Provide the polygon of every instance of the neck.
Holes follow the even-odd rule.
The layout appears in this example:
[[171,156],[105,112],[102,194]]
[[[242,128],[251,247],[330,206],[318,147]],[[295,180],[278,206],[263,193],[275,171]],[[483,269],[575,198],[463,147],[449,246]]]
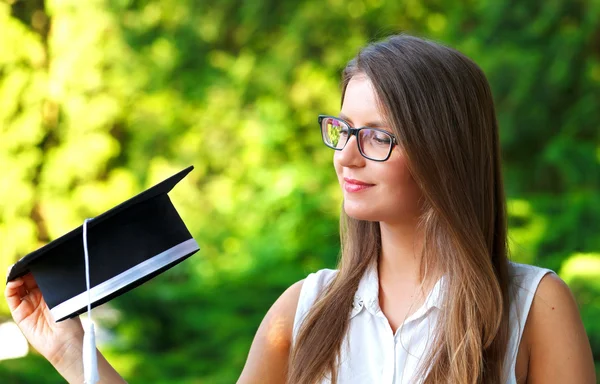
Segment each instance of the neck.
[[423,245],[423,236],[415,223],[411,223],[389,224],[380,222],[381,239],[382,247],[378,265],[379,276],[382,283],[387,282],[401,282],[411,284],[419,284],[422,282],[421,269],[421,253]]

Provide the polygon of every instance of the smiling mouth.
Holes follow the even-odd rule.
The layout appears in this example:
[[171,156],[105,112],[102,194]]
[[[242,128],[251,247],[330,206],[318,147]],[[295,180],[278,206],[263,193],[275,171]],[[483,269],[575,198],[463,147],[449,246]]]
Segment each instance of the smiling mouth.
[[367,189],[374,186],[374,184],[371,184],[367,183],[357,180],[348,178],[344,178],[344,182],[343,187],[345,191],[350,192],[359,192]]

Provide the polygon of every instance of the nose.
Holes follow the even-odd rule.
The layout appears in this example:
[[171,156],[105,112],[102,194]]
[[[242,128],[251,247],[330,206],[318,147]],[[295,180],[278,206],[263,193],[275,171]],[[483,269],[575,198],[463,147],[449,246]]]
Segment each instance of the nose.
[[360,154],[357,143],[357,139],[355,135],[352,135],[349,139],[344,148],[340,151],[335,151],[334,158],[334,162],[338,163],[340,166],[347,167],[359,167],[364,166],[366,159]]

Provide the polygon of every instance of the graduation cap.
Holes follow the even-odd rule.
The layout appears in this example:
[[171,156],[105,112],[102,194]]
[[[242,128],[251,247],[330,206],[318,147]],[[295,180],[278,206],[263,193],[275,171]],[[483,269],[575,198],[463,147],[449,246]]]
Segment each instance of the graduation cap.
[[[88,300],[91,308],[98,306],[136,287],[181,262],[199,250],[199,246],[190,233],[169,198],[168,192],[192,170],[191,166],[160,183],[89,221],[61,237],[22,258],[10,268],[6,281],[11,281],[28,273],[32,273],[56,322],[80,315],[88,309]],[[87,231],[87,249],[84,249],[84,226]],[[84,257],[85,251],[89,251],[89,257]]]

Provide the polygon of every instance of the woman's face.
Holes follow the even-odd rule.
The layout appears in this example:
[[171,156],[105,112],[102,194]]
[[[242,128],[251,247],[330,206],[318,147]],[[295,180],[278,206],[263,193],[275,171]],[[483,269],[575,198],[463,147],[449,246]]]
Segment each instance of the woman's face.
[[[343,192],[344,200],[344,210],[348,216],[361,220],[385,222],[391,224],[411,223],[420,214],[420,202],[421,194],[407,166],[407,160],[399,146],[395,146],[388,160],[383,162],[372,161],[361,156],[357,146],[356,137],[352,136],[342,151],[335,151],[333,162]],[[378,107],[377,96],[370,80],[365,75],[357,74],[349,81],[344,97],[340,117],[356,128],[367,126],[381,128],[390,132],[392,131]]]

